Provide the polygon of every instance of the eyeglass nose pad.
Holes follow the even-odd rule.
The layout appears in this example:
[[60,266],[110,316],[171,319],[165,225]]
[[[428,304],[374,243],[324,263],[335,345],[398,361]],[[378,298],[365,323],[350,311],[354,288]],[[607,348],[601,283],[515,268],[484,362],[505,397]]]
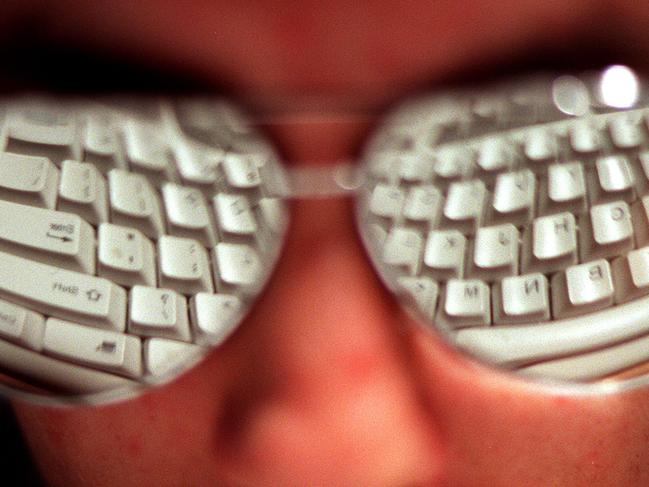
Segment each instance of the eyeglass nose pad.
[[[97,404],[124,399],[173,380],[194,366],[232,334],[263,289],[278,258],[287,229],[289,177],[271,146],[236,106],[224,99],[208,97],[161,98],[105,96],[99,99],[24,96],[0,101],[5,118],[6,153],[0,156],[0,209],[2,222],[0,244],[0,389],[9,396],[49,404],[77,402]],[[33,181],[38,174],[39,192],[20,186],[21,181]],[[71,259],[70,241],[81,249]],[[44,242],[40,240],[40,227],[47,229]],[[15,246],[3,244],[11,239]]]
[[[649,288],[640,286],[640,254],[634,233],[645,234],[646,221],[631,216],[645,203],[646,177],[639,162],[647,143],[646,127],[647,113],[646,83],[627,67],[615,66],[577,76],[544,74],[422,96],[408,100],[389,114],[368,143],[361,162],[366,179],[358,194],[356,214],[360,231],[373,265],[386,285],[419,321],[468,358],[524,380],[574,392],[607,392],[648,383],[646,296]],[[609,165],[614,164],[618,174],[629,174],[628,184],[612,190]],[[612,207],[617,213],[618,231],[613,229]]]

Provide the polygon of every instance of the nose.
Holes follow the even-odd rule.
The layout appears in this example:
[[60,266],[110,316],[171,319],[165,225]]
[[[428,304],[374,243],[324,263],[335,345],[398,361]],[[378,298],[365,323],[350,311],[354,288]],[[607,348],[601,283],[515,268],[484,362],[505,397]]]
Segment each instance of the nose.
[[[243,380],[265,391],[261,396],[242,386],[224,407],[232,413],[223,416],[222,442],[227,444],[239,478],[249,478],[251,485],[429,485],[443,467],[442,447],[435,429],[427,421],[407,369],[397,324],[400,313],[377,282],[356,240],[348,205],[338,201],[301,202],[294,211],[294,225],[280,266],[265,295],[246,324],[254,350],[254,365],[248,369],[253,376]],[[257,479],[249,468],[255,466]]]
[[[373,273],[356,234],[350,201],[323,199],[293,203],[291,228],[282,258],[266,292],[245,324],[244,342],[253,363],[244,382],[264,391],[261,395],[245,385],[236,388],[224,407],[220,440],[227,446],[230,475],[252,485],[436,485],[443,471],[443,447],[434,426],[427,419],[407,367],[407,358],[404,353],[405,340],[399,329],[401,313]],[[337,133],[342,128],[335,125],[327,127],[311,125],[312,135],[297,134],[288,127],[278,134],[293,159],[346,156],[345,141],[352,140]],[[308,148],[301,149],[304,138],[309,139]]]

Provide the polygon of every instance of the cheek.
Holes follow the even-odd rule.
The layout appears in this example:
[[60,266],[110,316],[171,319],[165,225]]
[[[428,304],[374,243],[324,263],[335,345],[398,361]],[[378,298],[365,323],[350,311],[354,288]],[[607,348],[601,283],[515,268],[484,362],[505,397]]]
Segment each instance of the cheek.
[[442,346],[431,345],[429,333],[414,331],[411,337],[429,411],[439,427],[443,441],[449,449],[450,472],[454,475],[452,485],[572,485],[646,485],[649,480],[649,393],[646,389],[618,395],[587,397],[564,396],[543,391],[470,363],[464,358]]
[[51,485],[152,485],[157,482],[161,485],[183,485],[184,479],[191,485],[200,485],[199,466],[203,477],[216,481],[215,468],[204,468],[213,463],[214,453],[213,442],[215,424],[218,424],[220,402],[213,391],[223,381],[217,365],[212,361],[199,367],[196,373],[184,377],[173,384],[126,403],[100,407],[49,409],[19,404],[14,407],[41,471]]

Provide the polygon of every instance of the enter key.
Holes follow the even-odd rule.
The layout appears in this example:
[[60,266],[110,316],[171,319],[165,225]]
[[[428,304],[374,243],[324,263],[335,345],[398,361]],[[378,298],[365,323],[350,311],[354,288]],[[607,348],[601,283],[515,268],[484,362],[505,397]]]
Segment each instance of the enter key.
[[94,249],[95,233],[91,225],[76,215],[69,213],[29,206],[0,200],[0,250],[22,257],[89,274],[95,274],[96,262]]

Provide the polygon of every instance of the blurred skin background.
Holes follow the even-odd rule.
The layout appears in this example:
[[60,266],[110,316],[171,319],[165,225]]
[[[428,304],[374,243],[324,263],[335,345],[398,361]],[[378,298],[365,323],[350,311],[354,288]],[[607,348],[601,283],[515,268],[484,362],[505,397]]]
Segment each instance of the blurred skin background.
[[[305,486],[649,486],[649,388],[612,396],[572,397],[552,394],[475,366],[412,324],[378,281],[356,235],[351,203],[344,200],[317,200],[293,204],[292,224],[282,259],[265,293],[233,337],[196,369],[170,385],[127,402],[96,408],[51,408],[15,403],[16,412],[38,465],[47,481],[56,486]],[[91,2],[5,1],[0,8],[0,40],[15,66],[25,64],[54,84],[63,79],[79,88],[89,79],[101,89],[125,83],[130,71],[91,72],[96,66],[41,55],[54,47],[62,51],[83,49],[94,55],[180,74],[210,89],[232,92],[253,110],[291,165],[354,157],[381,111],[413,90],[538,67],[581,67],[615,61],[647,68],[649,6],[639,2],[494,0],[383,2],[314,2],[127,1]]]

